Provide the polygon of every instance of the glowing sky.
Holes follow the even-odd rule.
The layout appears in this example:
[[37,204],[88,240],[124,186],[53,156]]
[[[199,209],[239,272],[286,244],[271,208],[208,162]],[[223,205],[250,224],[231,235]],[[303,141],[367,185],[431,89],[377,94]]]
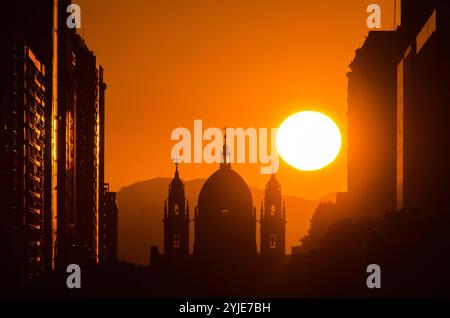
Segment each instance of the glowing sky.
[[[82,28],[80,32],[105,69],[105,79],[107,83],[106,176],[114,191],[135,182],[155,177],[172,176],[174,170],[170,156],[171,145],[170,134],[175,127],[193,128],[193,119],[202,119],[205,127],[278,127],[287,116],[303,110],[316,110],[326,113],[338,124],[343,135],[343,150],[334,163],[319,172],[302,172],[282,163],[278,175],[284,192],[307,198],[316,198],[331,192],[346,191],[346,102],[348,65],[353,58],[355,49],[361,46],[368,31],[366,24],[366,7],[371,3],[378,3],[382,8],[382,24],[384,29],[392,29],[394,0],[373,1],[351,0],[346,1],[258,0],[206,0],[202,1],[180,0],[77,0],[81,8]],[[269,176],[259,175],[259,165],[233,165],[251,186],[263,187]],[[207,177],[218,165],[184,165],[180,168],[183,179]]]

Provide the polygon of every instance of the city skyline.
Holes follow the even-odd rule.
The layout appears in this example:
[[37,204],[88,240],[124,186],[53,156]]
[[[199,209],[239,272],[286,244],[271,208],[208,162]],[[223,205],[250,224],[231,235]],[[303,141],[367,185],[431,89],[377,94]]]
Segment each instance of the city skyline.
[[[159,299],[265,298],[275,302],[275,298],[323,298],[450,297],[450,164],[449,140],[450,96],[450,3],[446,0],[385,0],[380,7],[360,0],[342,5],[331,1],[213,0],[135,1],[134,5],[100,0],[73,4],[71,0],[9,1],[7,19],[1,20],[0,79],[0,291],[1,297],[80,298],[148,298]],[[268,129],[280,126],[275,138],[268,138]],[[270,141],[270,151],[262,143]]]
[[21,1],[8,5],[8,19],[3,20],[1,26],[4,44],[1,53],[2,72],[1,109],[0,124],[2,128],[0,156],[1,189],[0,204],[2,215],[0,219],[2,262],[0,268],[6,284],[24,284],[30,279],[35,279],[45,273],[61,270],[71,263],[89,264],[115,261],[117,257],[117,208],[114,193],[110,191],[104,175],[105,85],[102,66],[97,63],[96,57],[76,31],[67,27],[65,13],[70,1],[45,0],[23,9]]

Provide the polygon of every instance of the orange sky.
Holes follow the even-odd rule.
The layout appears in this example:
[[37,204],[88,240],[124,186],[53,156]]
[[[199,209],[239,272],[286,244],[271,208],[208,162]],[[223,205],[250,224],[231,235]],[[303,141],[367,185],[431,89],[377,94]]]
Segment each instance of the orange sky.
[[[178,127],[186,127],[193,130],[193,119],[202,119],[205,127],[278,127],[287,116],[302,110],[312,109],[326,113],[336,121],[345,139],[346,131],[346,102],[348,65],[353,58],[355,49],[361,46],[368,31],[366,24],[366,8],[371,2],[382,6],[382,29],[392,29],[394,0],[348,0],[344,1],[262,0],[76,0],[81,7],[82,28],[80,32],[105,69],[105,78],[108,85],[106,105],[106,177],[114,191],[135,182],[155,177],[172,176],[174,170],[170,156],[171,146],[176,143],[170,140],[171,131]],[[284,193],[307,198],[317,198],[331,192],[346,190],[346,147],[344,139],[344,147],[336,162],[319,172],[301,172],[282,163],[278,175]],[[234,168],[252,185],[262,188],[269,177],[259,174],[260,165],[235,165]],[[208,177],[219,165],[186,165],[181,166],[182,178],[187,179]]]

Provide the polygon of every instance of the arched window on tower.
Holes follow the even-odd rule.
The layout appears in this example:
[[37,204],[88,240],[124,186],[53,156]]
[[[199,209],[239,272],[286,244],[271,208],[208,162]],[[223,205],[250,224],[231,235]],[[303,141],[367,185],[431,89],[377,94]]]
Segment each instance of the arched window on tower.
[[180,235],[178,234],[174,234],[173,237],[173,248],[177,249],[180,248]]
[[275,205],[272,205],[270,211],[270,213],[273,217],[275,215],[276,209]]
[[276,236],[277,235],[271,234],[269,238],[269,248],[271,249],[275,249],[276,247]]
[[180,205],[176,204],[174,206],[174,215],[179,215],[179,206]]

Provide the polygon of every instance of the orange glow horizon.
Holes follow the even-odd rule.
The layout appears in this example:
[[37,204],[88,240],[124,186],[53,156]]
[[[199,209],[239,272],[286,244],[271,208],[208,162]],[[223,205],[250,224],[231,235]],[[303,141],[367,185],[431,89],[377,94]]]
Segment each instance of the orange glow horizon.
[[[107,0],[79,0],[83,30],[78,30],[104,67],[106,84],[105,175],[113,191],[136,182],[158,177],[173,177],[174,167],[171,158],[171,131],[178,127],[192,128],[194,119],[202,119],[205,127],[278,127],[290,115],[306,110],[313,110],[330,115],[342,132],[342,149],[336,160],[322,170],[310,172],[297,170],[281,160],[277,178],[281,184],[283,193],[309,199],[315,199],[333,192],[346,191],[347,79],[348,66],[369,31],[366,25],[367,7],[372,1],[358,0],[342,2],[321,0],[317,1],[286,0],[236,1],[176,0],[172,1],[154,0],[111,1]],[[252,186],[263,188],[270,176],[260,174],[260,164],[234,164],[233,168]],[[187,180],[207,177],[219,167],[214,164],[187,164],[180,167],[181,178]],[[393,24],[393,0],[380,0],[383,29],[391,29]]]

